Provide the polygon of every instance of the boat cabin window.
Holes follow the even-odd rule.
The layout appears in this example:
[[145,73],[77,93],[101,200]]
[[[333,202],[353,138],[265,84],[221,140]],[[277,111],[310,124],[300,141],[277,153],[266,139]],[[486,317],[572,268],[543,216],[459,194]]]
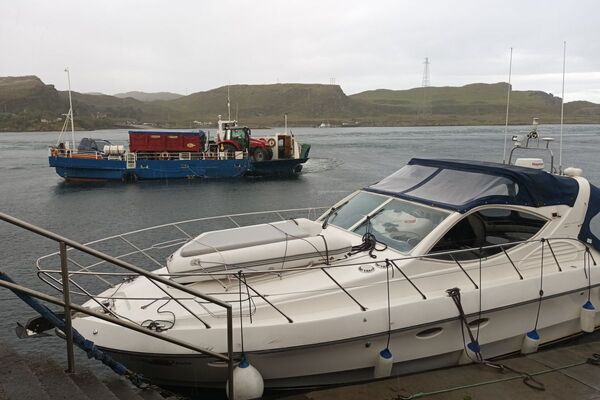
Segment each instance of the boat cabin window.
[[444,169],[432,177],[422,185],[408,192],[408,195],[423,199],[429,199],[437,202],[454,205],[463,205],[473,200],[491,196],[503,196],[516,197],[519,189],[517,184],[509,179],[502,177],[480,173],[467,172],[448,169]]
[[344,229],[348,229],[356,224],[361,220],[386,201],[389,200],[389,197],[369,193],[360,191],[354,196],[330,215],[329,219],[329,223]]
[[424,238],[448,216],[448,212],[396,199],[388,203],[374,214],[372,216],[369,222],[364,222],[353,231],[362,235],[368,230],[375,236],[377,240],[400,252],[405,253],[409,252]]
[[[515,245],[511,243],[527,240],[537,234],[548,220],[526,212],[501,208],[490,208],[473,213],[466,216],[450,229],[430,251],[432,258],[447,260],[472,260],[490,256],[502,252],[502,247],[497,247],[480,250],[478,248],[506,243],[505,250]],[[435,253],[467,249],[473,249],[449,255],[435,255]]]
[[378,190],[396,192],[405,192],[420,185],[430,179],[434,174],[439,172],[439,169],[433,167],[417,165],[407,165],[395,172],[395,173],[385,178],[375,185]]

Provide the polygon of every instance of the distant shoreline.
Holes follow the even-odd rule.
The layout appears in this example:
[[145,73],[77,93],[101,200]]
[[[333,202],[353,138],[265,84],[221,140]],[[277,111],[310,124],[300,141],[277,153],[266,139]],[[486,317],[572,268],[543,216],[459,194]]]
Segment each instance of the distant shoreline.
[[[504,128],[504,124],[477,124],[459,125],[409,125],[369,126],[371,125],[345,127],[339,126],[328,128],[320,128],[313,126],[288,126],[288,129],[312,129],[325,132],[330,130],[347,129],[376,128],[430,128],[434,127],[438,128],[449,127],[493,127]],[[121,126],[91,130],[76,129],[75,133],[90,132],[94,132],[110,130],[158,129],[161,130],[198,130],[198,128],[166,128],[146,126],[125,127]],[[56,134],[61,132],[58,130],[34,130],[16,131],[0,130],[0,134],[19,133],[39,133]],[[565,123],[564,126],[585,126],[596,125],[600,126],[600,123],[586,123],[579,122],[575,123]],[[274,129],[282,129],[282,126],[264,127],[254,127],[250,126],[251,129],[259,130]],[[509,127],[529,127],[529,124],[514,123],[516,124],[509,124]],[[548,126],[559,126],[559,123],[541,123],[539,127]],[[206,127],[202,130],[216,129],[216,127]]]

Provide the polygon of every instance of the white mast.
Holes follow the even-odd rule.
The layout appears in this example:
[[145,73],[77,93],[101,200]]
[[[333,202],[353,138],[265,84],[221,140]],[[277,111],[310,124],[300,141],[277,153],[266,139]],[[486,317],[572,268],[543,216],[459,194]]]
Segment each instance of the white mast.
[[511,84],[512,66],[512,59],[513,49],[511,46],[510,50],[509,73],[508,83],[507,100],[506,115],[505,119],[504,140],[503,162],[505,165],[506,161],[507,144],[508,130],[509,110],[510,100],[510,96],[512,88]]
[[70,108],[67,117],[70,118],[71,128],[71,132],[72,150],[76,149],[75,148],[74,130],[73,111],[72,100],[71,89],[70,74],[69,69],[68,67],[64,69],[67,74],[68,82],[68,86],[69,100]]
[[287,136],[288,131],[287,124],[287,113],[285,113],[284,116],[285,133]]
[[563,138],[563,133],[564,111],[564,97],[565,83],[566,61],[566,41],[564,41],[563,46],[563,68],[562,85],[561,108],[560,132],[560,137],[559,160],[559,173],[562,174],[563,168],[562,158]]
[[231,121],[231,117],[230,102],[230,89],[228,84],[227,91],[227,99],[228,117],[228,121]]

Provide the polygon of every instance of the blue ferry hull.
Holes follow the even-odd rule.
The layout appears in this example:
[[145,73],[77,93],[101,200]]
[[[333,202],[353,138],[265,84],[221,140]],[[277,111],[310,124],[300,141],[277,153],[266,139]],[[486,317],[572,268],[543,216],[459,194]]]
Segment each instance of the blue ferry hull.
[[127,168],[126,161],[116,160],[70,158],[49,156],[49,165],[55,168],[58,175],[68,180],[138,180],[196,178],[233,178],[245,175],[251,168],[249,159],[215,160],[137,160],[135,168]]
[[302,164],[306,162],[308,158],[264,161],[260,162],[253,162],[249,159],[213,160],[136,160],[136,168],[127,168],[126,161],[118,160],[74,158],[49,156],[49,166],[55,168],[58,175],[67,180],[138,180],[198,178],[204,179],[219,178],[233,178],[245,176],[280,177],[290,177],[298,175],[302,169]]

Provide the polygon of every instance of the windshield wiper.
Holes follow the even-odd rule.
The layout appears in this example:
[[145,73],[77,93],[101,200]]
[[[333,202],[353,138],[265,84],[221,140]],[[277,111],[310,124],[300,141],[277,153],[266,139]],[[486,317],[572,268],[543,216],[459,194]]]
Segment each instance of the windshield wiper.
[[378,210],[371,215],[366,215],[364,218],[364,219],[359,226],[362,226],[365,222],[369,223],[371,219],[375,218],[376,216],[385,210],[385,207],[382,207],[382,208]]
[[327,226],[329,222],[330,217],[333,215],[337,213],[337,211],[347,204],[350,200],[347,200],[339,206],[337,207],[332,207],[329,213],[325,216],[324,221],[322,225],[322,229],[325,229]]

